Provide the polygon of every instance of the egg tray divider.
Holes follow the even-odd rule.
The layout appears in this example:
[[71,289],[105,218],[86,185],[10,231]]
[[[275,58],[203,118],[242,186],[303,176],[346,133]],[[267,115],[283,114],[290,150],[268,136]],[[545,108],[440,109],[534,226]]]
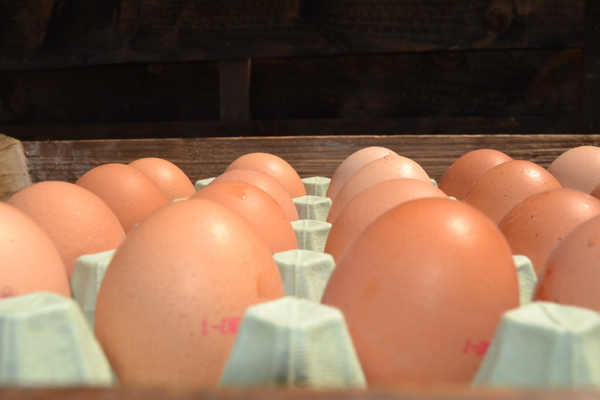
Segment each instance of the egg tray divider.
[[[330,225],[325,221],[331,202],[325,195],[330,178],[312,177],[303,179],[308,195],[293,200],[301,218],[293,223],[300,249],[273,254],[284,283],[285,297],[248,308],[239,327],[235,343],[221,376],[220,387],[295,387],[317,389],[365,389],[367,383],[342,314],[337,308],[319,304],[322,294],[335,265],[334,259],[323,251]],[[96,297],[106,270],[116,249],[78,258],[71,282],[73,299],[43,292],[5,299],[0,303],[0,332],[3,350],[0,354],[0,386],[40,387],[67,387],[78,386],[115,387],[119,384],[93,332]],[[600,314],[587,309],[531,301],[537,278],[528,257],[515,255],[514,260],[520,284],[521,307],[505,313],[487,353],[473,344],[473,351],[482,351],[483,362],[472,383],[474,387],[571,388],[600,388],[600,357],[596,356],[600,338]],[[211,178],[196,182],[196,190],[211,182]]]

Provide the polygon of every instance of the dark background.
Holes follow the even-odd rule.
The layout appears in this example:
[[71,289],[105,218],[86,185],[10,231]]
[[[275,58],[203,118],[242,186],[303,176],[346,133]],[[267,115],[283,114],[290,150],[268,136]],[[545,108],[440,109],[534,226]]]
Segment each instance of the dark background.
[[598,0],[122,0],[6,0],[0,3],[0,133],[24,140],[65,139],[255,136],[441,134],[554,134],[599,132],[600,4]]

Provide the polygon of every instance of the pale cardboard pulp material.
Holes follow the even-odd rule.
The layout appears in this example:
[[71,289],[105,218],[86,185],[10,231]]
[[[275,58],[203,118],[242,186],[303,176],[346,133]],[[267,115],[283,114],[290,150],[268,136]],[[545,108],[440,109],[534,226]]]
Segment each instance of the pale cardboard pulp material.
[[76,262],[71,280],[71,288],[74,299],[81,307],[90,326],[93,332],[97,298],[100,287],[107,269],[116,251],[117,250],[110,250],[108,251],[86,255],[79,257]]
[[90,386],[110,387],[114,385],[112,370],[106,357],[89,326],[79,306],[73,299],[49,292],[39,292],[3,299],[0,304],[0,386],[39,387],[57,387]]
[[274,254],[274,258],[277,264],[282,277],[285,295],[289,296],[293,296],[316,302],[320,302],[328,281],[335,266],[335,262],[332,256],[326,253],[301,249],[295,249]]
[[321,389],[358,389],[366,387],[366,381],[354,348],[342,313],[336,308],[293,297],[285,297],[280,299],[250,307],[244,315],[231,353],[223,371],[220,381],[220,387],[275,387]]
[[473,381],[473,387],[499,387],[527,389],[570,389],[600,389],[600,314],[590,309],[547,302],[535,301],[504,314],[493,340]]

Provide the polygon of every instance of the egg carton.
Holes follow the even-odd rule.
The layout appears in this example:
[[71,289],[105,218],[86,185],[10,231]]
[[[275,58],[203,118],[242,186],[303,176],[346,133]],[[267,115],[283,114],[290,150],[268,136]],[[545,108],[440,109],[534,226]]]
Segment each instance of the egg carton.
[[[248,308],[239,326],[234,346],[223,370],[220,382],[220,387],[298,387],[320,389],[366,389],[367,383],[342,314],[338,309],[320,303],[327,282],[335,267],[334,259],[323,251],[330,226],[325,220],[332,201],[325,196],[329,179],[321,177],[303,178],[308,195],[293,199],[301,219],[292,223],[300,248],[273,254],[283,281],[285,297]],[[93,333],[96,298],[105,273],[115,252],[111,251],[81,256],[77,261],[71,281],[73,299],[43,292],[6,299],[0,302],[0,332],[2,339],[0,358],[0,386],[92,386],[111,387],[118,386],[118,381]],[[474,351],[483,356],[481,366],[473,381],[473,386],[483,387],[506,386],[527,388],[600,387],[600,358],[594,355],[600,339],[600,315],[590,310],[542,302],[531,302],[537,278],[528,257],[517,255],[513,258],[519,281],[521,307],[504,314],[492,344],[474,342],[465,351]],[[197,190],[209,183],[211,179],[196,182]]]

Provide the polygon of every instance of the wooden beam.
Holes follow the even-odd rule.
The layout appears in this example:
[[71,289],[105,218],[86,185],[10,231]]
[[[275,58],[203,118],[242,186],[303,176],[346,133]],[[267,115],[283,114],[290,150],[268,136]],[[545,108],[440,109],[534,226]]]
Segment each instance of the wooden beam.
[[88,170],[103,163],[116,162],[127,163],[137,158],[150,156],[166,158],[184,170],[192,180],[196,180],[215,176],[223,172],[230,163],[243,154],[260,151],[278,155],[290,163],[302,177],[315,176],[331,177],[336,168],[347,156],[361,148],[374,145],[387,147],[420,163],[432,178],[439,179],[452,162],[465,153],[476,148],[493,148],[505,152],[516,159],[526,159],[546,167],[560,154],[572,147],[583,145],[600,145],[600,135],[391,135],[387,136],[375,135],[355,136],[303,136],[151,139],[48,141],[37,141],[23,142],[32,180],[36,181],[54,179],[74,181]]
[[220,100],[220,117],[222,121],[231,122],[248,121],[250,118],[250,100],[249,96],[250,88],[250,77],[251,59],[242,60],[222,61],[219,64]]
[[582,133],[600,133],[600,2],[596,0],[587,0],[585,14],[585,45],[583,53],[583,84],[582,117]]
[[346,54],[359,54],[487,48],[510,48],[530,49],[580,47],[583,43],[583,18],[584,0],[562,0],[542,1],[520,0],[469,1],[461,0],[394,0],[383,2],[371,2],[356,0],[270,0],[213,2],[190,0],[167,1],[131,0],[12,0],[0,2],[0,47],[2,51],[0,70],[40,69],[124,63],[225,60]]

